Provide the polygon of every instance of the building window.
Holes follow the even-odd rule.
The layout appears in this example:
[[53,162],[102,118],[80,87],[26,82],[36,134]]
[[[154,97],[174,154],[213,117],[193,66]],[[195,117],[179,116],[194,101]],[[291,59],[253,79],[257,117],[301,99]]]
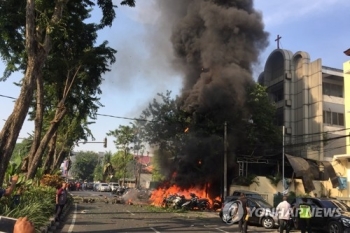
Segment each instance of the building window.
[[344,114],[342,113],[333,112],[329,111],[323,111],[323,123],[326,124],[333,125],[337,125],[344,126]]
[[338,119],[339,125],[344,126],[344,114],[340,113],[338,113]]
[[323,91],[323,95],[326,95],[339,97],[343,98],[343,86],[341,85],[327,83],[323,83],[322,85]]

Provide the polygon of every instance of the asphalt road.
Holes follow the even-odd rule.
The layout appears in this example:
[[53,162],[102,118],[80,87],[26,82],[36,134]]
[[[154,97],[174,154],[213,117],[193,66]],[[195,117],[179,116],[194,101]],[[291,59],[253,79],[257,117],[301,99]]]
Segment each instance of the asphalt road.
[[[218,216],[218,212],[202,212],[194,211],[182,213],[168,212],[164,210],[155,208],[141,203],[134,203],[130,205],[126,203],[122,204],[111,204],[113,197],[106,193],[90,192],[77,192],[72,194],[96,199],[94,203],[75,203],[72,211],[66,218],[65,223],[60,226],[61,229],[56,232],[63,233],[73,232],[78,233],[97,233],[118,232],[122,233],[142,232],[146,233],[193,232],[203,233],[210,232],[238,232],[238,224],[229,226],[222,222]],[[248,232],[252,233],[263,232],[277,232],[276,229],[270,230],[255,226],[249,226]],[[106,198],[109,202],[105,203]],[[99,195],[105,195],[105,197]]]

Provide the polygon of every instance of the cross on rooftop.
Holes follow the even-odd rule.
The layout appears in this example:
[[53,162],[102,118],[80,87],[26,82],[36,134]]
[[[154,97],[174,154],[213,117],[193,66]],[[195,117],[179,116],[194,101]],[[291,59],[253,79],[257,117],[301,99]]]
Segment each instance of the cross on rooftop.
[[274,40],[277,42],[277,46],[278,50],[280,48],[279,44],[280,46],[280,40],[282,37],[278,35],[277,34],[277,38]]

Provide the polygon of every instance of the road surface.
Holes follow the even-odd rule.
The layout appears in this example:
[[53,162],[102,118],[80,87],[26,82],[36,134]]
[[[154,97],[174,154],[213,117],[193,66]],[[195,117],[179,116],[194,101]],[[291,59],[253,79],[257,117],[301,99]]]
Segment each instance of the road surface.
[[[60,226],[61,230],[56,231],[62,233],[113,233],[117,232],[122,233],[132,233],[136,232],[151,233],[190,232],[197,233],[215,232],[221,233],[230,232],[238,232],[238,224],[229,226],[222,222],[218,216],[218,212],[200,212],[196,211],[186,212],[167,212],[166,210],[152,207],[148,205],[140,204],[111,204],[113,197],[108,193],[100,193],[91,191],[77,192],[72,194],[95,199],[95,203],[75,203],[71,212],[66,218],[65,223]],[[249,226],[248,232],[252,233],[267,232],[276,232],[276,229],[270,230],[255,226]],[[108,199],[108,204],[104,201]],[[106,197],[99,195],[105,195]]]

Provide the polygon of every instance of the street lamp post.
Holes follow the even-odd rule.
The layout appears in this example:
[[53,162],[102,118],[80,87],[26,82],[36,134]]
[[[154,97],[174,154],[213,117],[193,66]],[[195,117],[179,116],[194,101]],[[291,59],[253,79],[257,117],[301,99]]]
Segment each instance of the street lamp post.
[[225,120],[224,127],[224,152],[223,167],[224,165],[223,172],[224,170],[223,179],[223,186],[222,201],[222,203],[227,195],[227,123]]
[[282,183],[283,195],[285,192],[285,186],[284,188],[285,182],[285,159],[284,150],[284,146],[285,140],[284,142],[285,134],[285,126],[283,126],[282,129]]

